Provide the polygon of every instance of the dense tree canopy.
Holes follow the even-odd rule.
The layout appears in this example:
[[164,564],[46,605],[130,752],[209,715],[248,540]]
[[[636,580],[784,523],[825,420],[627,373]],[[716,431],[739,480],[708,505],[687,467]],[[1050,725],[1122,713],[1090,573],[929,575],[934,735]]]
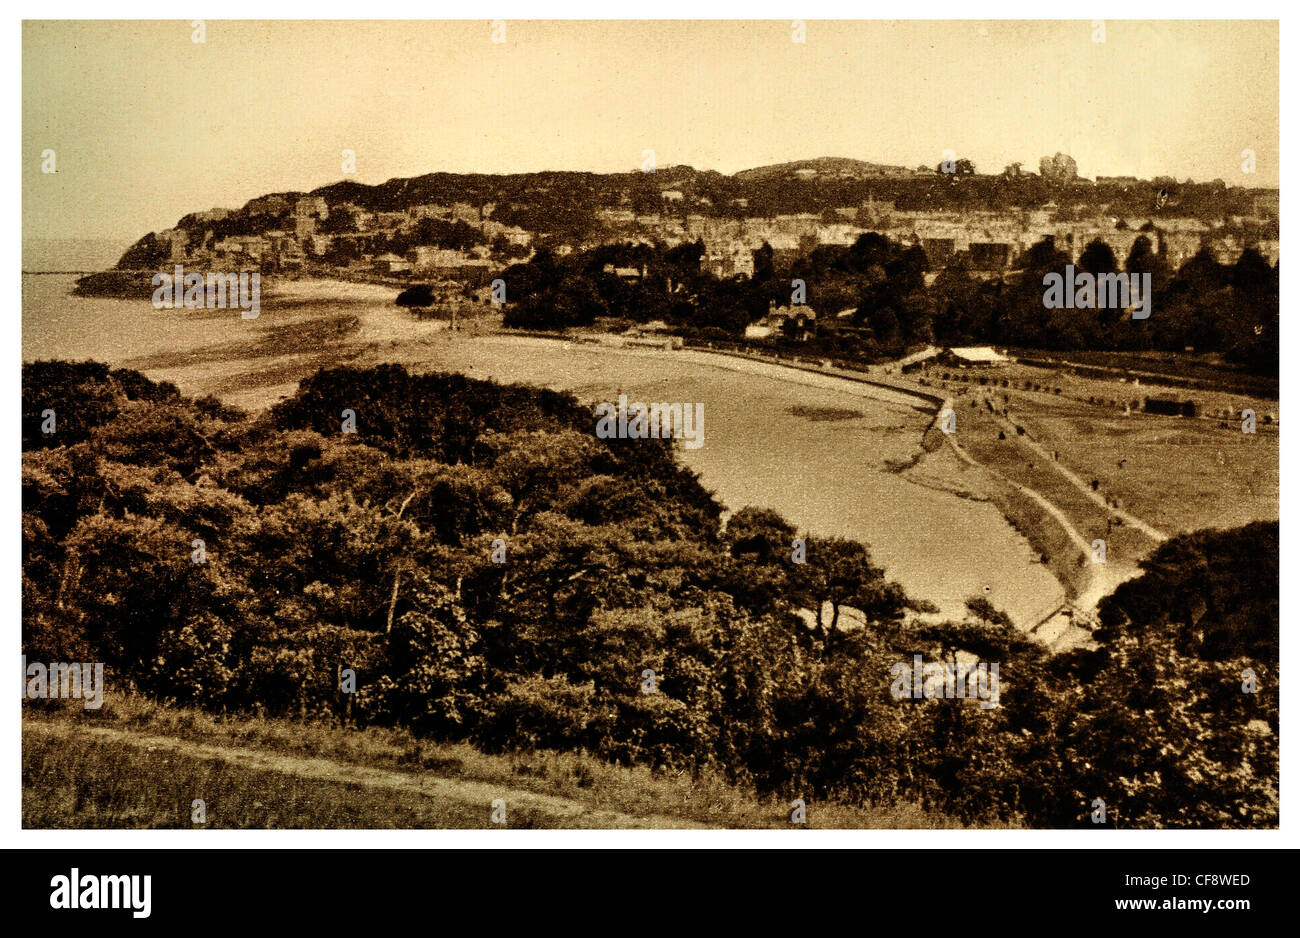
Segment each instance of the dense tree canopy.
[[[557,259],[544,250],[527,263],[513,264],[500,275],[507,285],[506,325],[536,329],[588,326],[605,316],[637,321],[663,320],[693,336],[735,340],[773,305],[791,304],[794,282],[803,283],[803,301],[817,313],[818,327],[813,338],[786,336],[810,352],[871,361],[898,355],[919,344],[965,345],[987,343],[1049,349],[1155,350],[1214,352],[1256,374],[1275,375],[1278,367],[1279,273],[1254,248],[1246,248],[1234,265],[1221,265],[1207,247],[1171,272],[1155,232],[1140,235],[1122,263],[1102,240],[1085,244],[1075,268],[1091,274],[1151,274],[1150,317],[1134,320],[1124,308],[1048,308],[1044,301],[1044,275],[1063,275],[1071,258],[1048,238],[1036,243],[1015,260],[1015,267],[996,277],[978,276],[965,252],[938,265],[931,262],[920,244],[906,245],[869,231],[847,246],[821,245],[778,263],[769,245],[753,251],[754,276],[719,279],[700,266],[702,243],[688,242],[672,248],[643,244],[605,245]],[[610,270],[629,267],[639,273],[630,283]]]

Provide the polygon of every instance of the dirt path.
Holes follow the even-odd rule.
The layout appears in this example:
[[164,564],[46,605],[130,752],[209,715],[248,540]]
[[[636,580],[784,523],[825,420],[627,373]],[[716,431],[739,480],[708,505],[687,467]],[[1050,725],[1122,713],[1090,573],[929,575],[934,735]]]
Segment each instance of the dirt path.
[[[1168,536],[1139,518],[1126,511],[1108,504],[1104,496],[1092,490],[1091,486],[1080,477],[1060,463],[1053,453],[1041,444],[1031,439],[1026,434],[1017,437],[1017,442],[1028,447],[1041,456],[1046,464],[1053,468],[1085,496],[1108,512],[1123,519],[1124,523],[1137,529],[1158,544],[1168,540]],[[995,411],[990,412],[994,421],[1009,434],[1016,434],[1016,424]]]
[[313,780],[352,784],[372,788],[407,792],[466,805],[481,806],[486,816],[495,798],[505,800],[507,812],[523,808],[544,812],[554,817],[574,822],[570,827],[606,829],[703,829],[710,826],[682,818],[658,815],[636,816],[590,806],[570,799],[471,780],[439,778],[424,771],[405,772],[362,766],[345,762],[194,742],[174,737],[134,733],[114,728],[75,726],[42,721],[24,722],[22,732],[52,735],[85,734],[153,751],[161,749],[197,759],[229,763],[254,770],[275,772]]
[[[1081,535],[1064,511],[1036,490],[1010,479],[995,469],[980,462],[964,451],[951,434],[945,438],[960,459],[970,466],[984,470],[1033,500],[1058,523],[1073,543],[1086,555],[1093,551],[1092,544]],[[1138,573],[1136,568],[1122,570],[1104,565],[1092,565],[1087,572],[1087,579],[1074,599],[1066,604],[1086,616],[1094,615],[1098,603],[1118,585]],[[1053,652],[1067,649],[1089,640],[1090,632],[1075,625],[1069,614],[1061,614],[1029,626],[1032,635],[1046,628],[1045,634],[1039,636]]]
[[980,462],[970,455],[957,443],[952,435],[947,435],[946,439],[960,459],[968,465],[987,471],[1003,482],[1013,487],[1036,502],[1058,522],[1070,538],[1084,553],[1092,552],[1092,545],[1076,529],[1066,514],[1047,498],[1033,489],[1008,478],[997,470]]

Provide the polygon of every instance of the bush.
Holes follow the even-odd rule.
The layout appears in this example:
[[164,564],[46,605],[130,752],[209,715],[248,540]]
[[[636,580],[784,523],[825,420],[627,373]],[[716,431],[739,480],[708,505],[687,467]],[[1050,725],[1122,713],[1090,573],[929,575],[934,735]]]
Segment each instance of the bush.
[[436,301],[436,297],[431,286],[427,284],[416,284],[401,292],[396,299],[396,304],[405,307],[427,307],[433,305]]
[[575,685],[562,676],[547,678],[534,675],[510,679],[503,691],[490,698],[489,715],[476,737],[489,752],[515,748],[532,749],[536,748],[567,749],[593,748],[589,728],[593,718],[593,705],[596,696],[593,682]]

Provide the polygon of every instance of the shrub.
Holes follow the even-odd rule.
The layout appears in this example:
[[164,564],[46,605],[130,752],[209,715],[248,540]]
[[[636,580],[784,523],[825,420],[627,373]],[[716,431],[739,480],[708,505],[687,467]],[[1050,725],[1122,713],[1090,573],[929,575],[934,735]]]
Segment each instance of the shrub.
[[477,735],[480,742],[491,752],[513,748],[540,748],[563,749],[593,748],[588,730],[593,718],[593,705],[596,695],[593,682],[576,685],[561,676],[547,678],[531,675],[512,678],[503,691],[493,696],[489,704],[489,716]]

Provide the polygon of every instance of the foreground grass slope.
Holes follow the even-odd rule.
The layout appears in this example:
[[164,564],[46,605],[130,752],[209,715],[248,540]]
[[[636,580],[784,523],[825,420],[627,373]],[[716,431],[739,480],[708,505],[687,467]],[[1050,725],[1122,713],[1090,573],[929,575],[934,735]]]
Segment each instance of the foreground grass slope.
[[[99,711],[83,710],[77,702],[25,705],[23,730],[23,823],[25,828],[448,829],[702,828],[777,829],[951,828],[964,826],[955,820],[908,804],[872,810],[810,801],[805,825],[793,825],[786,802],[761,799],[706,772],[697,777],[613,765],[587,754],[539,750],[490,756],[469,745],[418,740],[405,731],[373,727],[362,730],[257,717],[217,717],[197,710],[165,707],[139,696],[110,696]],[[204,800],[206,824],[192,822],[193,800]],[[505,824],[492,823],[493,800],[505,802]]]

